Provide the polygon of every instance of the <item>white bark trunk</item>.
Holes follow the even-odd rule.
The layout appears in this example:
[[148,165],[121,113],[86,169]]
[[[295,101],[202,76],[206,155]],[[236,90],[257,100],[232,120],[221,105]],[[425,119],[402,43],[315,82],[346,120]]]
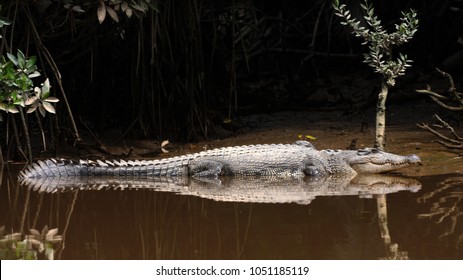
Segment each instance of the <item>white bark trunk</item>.
[[380,228],[381,236],[384,242],[385,248],[388,250],[391,243],[391,239],[388,226],[387,211],[387,204],[386,195],[382,194],[383,195],[378,195],[377,200],[378,223]]
[[385,80],[383,80],[380,93],[379,92],[376,111],[376,128],[375,147],[380,148],[378,149],[384,150],[386,145],[385,127],[386,125],[386,101],[388,93],[388,86]]

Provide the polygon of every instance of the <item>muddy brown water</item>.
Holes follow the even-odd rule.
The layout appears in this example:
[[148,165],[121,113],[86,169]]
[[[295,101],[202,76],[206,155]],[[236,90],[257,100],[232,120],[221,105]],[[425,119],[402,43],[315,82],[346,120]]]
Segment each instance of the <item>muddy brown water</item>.
[[32,228],[40,229],[45,225],[58,229],[64,240],[56,252],[55,258],[62,259],[398,259],[463,259],[463,222],[461,218],[463,205],[463,173],[414,177],[421,186],[412,190],[404,189],[385,194],[377,193],[319,193],[308,203],[281,203],[227,202],[198,197],[194,194],[180,195],[170,192],[158,192],[148,189],[122,190],[116,186],[85,191],[84,186],[65,192],[41,192],[18,184],[16,177],[19,167],[11,166],[5,169],[0,190],[0,225],[4,225],[8,232],[17,232]]
[[[433,136],[417,129],[412,123],[416,118],[416,106],[409,110],[399,110],[388,126],[388,151],[400,154],[417,153],[422,159],[424,165],[400,170],[401,175],[413,180],[412,184],[401,187],[381,183],[382,178],[374,185],[337,186],[332,184],[322,189],[317,182],[307,182],[301,186],[293,182],[265,182],[267,203],[258,203],[248,191],[253,188],[259,190],[263,187],[255,182],[231,184],[230,191],[239,190],[245,194],[240,201],[217,201],[206,195],[203,187],[181,186],[178,190],[182,195],[169,191],[153,191],[148,188],[133,189],[126,186],[135,183],[111,181],[111,187],[103,187],[90,182],[78,182],[72,190],[51,192],[43,186],[31,188],[17,184],[17,176],[21,166],[14,165],[3,168],[0,190],[0,225],[8,232],[25,232],[31,228],[40,229],[47,225],[63,236],[63,242],[55,253],[55,258],[62,259],[407,259],[463,259],[463,157],[436,144]],[[361,118],[338,122],[344,117],[326,113],[290,113],[254,116],[249,130],[236,137],[226,137],[222,140],[168,148],[172,153],[165,156],[196,152],[206,148],[263,143],[289,143],[309,135],[318,138],[313,142],[317,148],[346,148],[353,139],[357,139],[357,148],[366,147],[373,142],[374,128],[360,129]],[[134,155],[152,154],[153,142],[126,142],[134,148]],[[127,153],[116,144],[111,149],[118,153]],[[299,194],[306,197],[303,201],[297,201]],[[73,159],[82,155],[69,154]]]

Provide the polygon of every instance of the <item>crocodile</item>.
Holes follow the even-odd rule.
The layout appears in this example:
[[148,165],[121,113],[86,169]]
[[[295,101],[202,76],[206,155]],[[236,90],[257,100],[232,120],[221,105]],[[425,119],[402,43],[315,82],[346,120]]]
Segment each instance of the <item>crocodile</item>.
[[180,177],[211,177],[215,178],[219,176],[256,176],[289,177],[301,178],[307,176],[313,176],[317,177],[330,175],[345,176],[351,176],[360,173],[382,173],[392,171],[415,164],[420,163],[420,158],[416,155],[401,156],[385,152],[376,148],[368,148],[356,150],[318,150],[309,142],[300,140],[292,144],[268,144],[226,147],[163,159],[151,160],[104,160],[82,160],[54,159],[40,160],[24,168],[20,174],[20,179],[31,178],[55,177],[94,176],[117,176]]
[[225,202],[274,203],[293,203],[305,205],[309,204],[318,196],[358,196],[362,198],[371,198],[376,195],[405,191],[416,192],[421,189],[421,183],[412,178],[386,174],[358,174],[351,178],[347,176],[331,176],[298,178],[292,177],[277,178],[269,176],[226,176],[217,179],[186,177],[134,177],[92,176],[25,178],[20,184],[39,193],[48,193],[84,191],[107,191],[130,190],[141,190],[172,193]]

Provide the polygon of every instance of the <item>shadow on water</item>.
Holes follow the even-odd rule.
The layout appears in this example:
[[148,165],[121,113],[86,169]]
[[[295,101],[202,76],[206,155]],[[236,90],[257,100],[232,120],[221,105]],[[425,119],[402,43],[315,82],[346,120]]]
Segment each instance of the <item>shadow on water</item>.
[[[162,180],[135,178],[72,178],[17,182],[18,169],[5,168],[0,189],[0,225],[4,225],[8,233],[27,233],[30,228],[57,228],[63,240],[55,250],[55,258],[62,259],[379,259],[462,259],[463,225],[462,221],[463,175],[430,176],[417,179],[388,175],[360,176],[352,179],[330,178],[283,179],[255,178],[223,178],[219,180]],[[0,250],[5,250],[5,236],[0,236]]]

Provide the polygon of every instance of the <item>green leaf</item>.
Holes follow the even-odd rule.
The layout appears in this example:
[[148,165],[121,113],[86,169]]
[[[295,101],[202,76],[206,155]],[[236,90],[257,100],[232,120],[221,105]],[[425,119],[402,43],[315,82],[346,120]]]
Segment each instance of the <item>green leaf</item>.
[[26,68],[28,69],[35,66],[36,61],[36,57],[35,56],[31,56],[30,58],[26,60]]
[[41,74],[37,71],[35,71],[28,75],[29,78],[33,78],[41,76]]
[[42,85],[42,89],[41,87],[42,93],[42,98],[46,99],[49,95],[50,90],[50,86],[49,79],[47,78]]
[[7,112],[12,113],[19,113],[18,108],[17,110],[16,106],[9,104],[8,103],[6,110]]
[[44,100],[48,99],[50,94],[50,91],[46,91],[48,92],[42,92],[42,94],[41,99]]
[[2,17],[0,17],[0,28],[6,25],[10,25],[12,23],[9,19]]
[[12,63],[16,66],[18,66],[18,61],[16,57],[11,53],[7,53],[7,56]]
[[18,65],[20,69],[25,69],[26,63],[26,59],[23,53],[19,50],[18,49],[17,57]]
[[24,107],[24,100],[23,102],[22,98],[20,98],[16,99],[13,103],[14,105],[18,105]]

